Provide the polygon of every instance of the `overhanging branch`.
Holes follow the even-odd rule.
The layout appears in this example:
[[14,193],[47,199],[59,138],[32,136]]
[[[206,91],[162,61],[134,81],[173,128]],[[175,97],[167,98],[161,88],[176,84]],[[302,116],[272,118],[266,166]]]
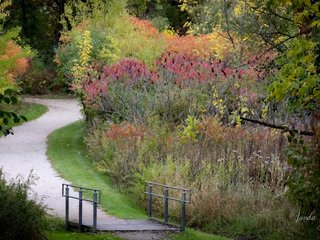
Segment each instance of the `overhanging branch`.
[[306,131],[302,131],[295,129],[293,129],[283,125],[276,125],[269,123],[263,122],[259,120],[251,119],[243,117],[240,117],[242,120],[258,124],[268,127],[276,129],[283,130],[285,132],[296,133],[301,135],[310,136],[314,136],[314,133],[312,132]]

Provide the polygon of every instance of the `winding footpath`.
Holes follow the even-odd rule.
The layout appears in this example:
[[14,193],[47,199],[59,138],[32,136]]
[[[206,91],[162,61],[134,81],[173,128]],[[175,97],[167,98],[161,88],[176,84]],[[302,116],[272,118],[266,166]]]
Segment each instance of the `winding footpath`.
[[[47,145],[47,138],[49,134],[55,130],[78,120],[82,118],[79,104],[74,100],[58,100],[36,99],[28,99],[25,101],[39,103],[47,106],[49,111],[41,117],[35,120],[14,128],[14,135],[10,135],[4,138],[0,138],[0,165],[3,169],[4,175],[6,179],[19,179],[26,180],[31,173],[35,182],[31,187],[31,195],[36,195],[37,199],[43,203],[47,208],[47,213],[61,217],[64,217],[64,200],[61,196],[61,185],[68,182],[59,177],[58,173],[53,169],[46,155]],[[75,219],[77,211],[75,204],[69,205],[75,209],[70,209],[71,219]],[[89,218],[88,213],[83,216]],[[101,216],[101,211],[98,216]]]
[[[58,176],[58,174],[52,167],[46,155],[48,135],[55,130],[81,119],[82,118],[80,105],[76,100],[68,99],[26,99],[27,102],[39,103],[47,106],[49,111],[41,117],[37,119],[14,128],[14,135],[0,138],[0,166],[7,180],[14,179],[18,179],[27,180],[30,174],[33,176],[34,182],[31,187],[30,196],[34,196],[45,205],[48,213],[63,218],[65,213],[65,204],[64,199],[61,195],[61,187],[62,183],[72,184]],[[162,225],[148,221],[128,220],[119,219],[108,215],[100,209],[98,209],[98,229],[109,231],[129,231],[126,233],[119,234],[126,239],[163,239],[163,234],[151,233],[154,231],[165,231],[169,229]],[[83,212],[83,223],[86,225],[92,225],[92,205],[84,201]],[[77,222],[77,216],[78,212],[77,203],[70,200],[70,220]],[[70,195],[77,195],[71,189]],[[148,233],[142,233],[142,231],[152,231]]]

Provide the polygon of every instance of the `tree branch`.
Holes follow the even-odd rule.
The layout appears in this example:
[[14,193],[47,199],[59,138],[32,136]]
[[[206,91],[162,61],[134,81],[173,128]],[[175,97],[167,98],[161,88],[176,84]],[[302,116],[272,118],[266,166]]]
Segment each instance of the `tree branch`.
[[285,132],[296,133],[301,135],[310,136],[314,136],[314,133],[312,132],[306,131],[302,131],[295,129],[293,129],[283,125],[276,125],[264,122],[257,120],[247,118],[243,117],[240,117],[242,120],[258,124],[268,127],[276,129],[283,130]]
[[259,59],[265,55],[265,54],[274,49],[277,48],[286,42],[294,38],[295,38],[301,34],[298,33],[294,35],[286,38],[286,39],[274,45],[273,45],[269,48],[264,51],[257,59]]
[[256,7],[251,5],[246,1],[244,1],[245,5],[252,9],[253,10],[257,11],[261,13],[274,15],[275,16],[282,19],[293,23],[294,22],[293,19],[291,19],[287,17],[281,15],[277,13],[270,8],[267,8],[268,12],[267,12],[263,10],[259,9],[259,7]]
[[223,11],[227,27],[227,32],[226,30],[229,39],[235,49],[235,45],[234,40],[230,33],[230,27],[228,13],[227,4],[226,0],[224,0],[224,2]]
[[277,17],[282,19],[293,23],[294,21],[291,19],[281,15],[277,13],[270,8],[268,8],[268,11],[272,14],[276,16],[277,16]]
[[240,65],[236,66],[238,67],[241,67],[249,65],[258,61],[259,60],[266,54],[272,50],[276,48],[278,49],[279,46],[292,39],[295,38],[301,34],[299,33],[298,33],[294,35],[289,37],[284,40],[280,42],[275,45],[273,45],[269,48],[264,51],[258,56],[257,56],[255,60],[250,62],[251,63],[247,63]]

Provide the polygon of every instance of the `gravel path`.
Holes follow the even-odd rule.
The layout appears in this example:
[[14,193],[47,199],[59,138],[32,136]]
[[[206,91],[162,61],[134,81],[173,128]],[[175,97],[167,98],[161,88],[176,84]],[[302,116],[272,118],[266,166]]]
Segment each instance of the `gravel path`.
[[[61,196],[61,187],[62,183],[70,183],[59,177],[58,173],[52,168],[50,163],[47,158],[46,154],[47,146],[47,138],[49,134],[55,130],[78,120],[82,118],[80,106],[76,100],[66,99],[62,100],[52,99],[26,99],[27,102],[36,102],[47,106],[50,110],[41,117],[35,120],[14,128],[14,134],[0,139],[0,165],[3,169],[4,175],[6,179],[18,178],[23,179],[27,179],[31,172],[35,179],[35,184],[31,187],[34,194],[36,194],[39,201],[42,201],[47,208],[49,214],[55,215],[64,218],[64,200]],[[92,208],[90,204],[85,203],[84,208],[84,223],[92,223]],[[70,204],[70,219],[73,220],[77,219],[77,204]],[[110,218],[100,210],[98,216],[103,219]],[[71,194],[75,194],[73,191]]]
[[[20,178],[21,179],[27,179],[31,172],[36,179],[31,188],[33,193],[47,208],[49,214],[64,218],[64,214],[65,204],[64,199],[61,195],[61,187],[62,183],[70,183],[59,177],[58,173],[53,169],[46,155],[48,135],[55,130],[78,120],[82,118],[80,106],[76,100],[66,99],[26,99],[27,102],[33,102],[45,105],[49,108],[49,111],[41,117],[35,120],[14,128],[14,135],[0,138],[0,167],[3,171],[6,179]],[[120,228],[124,226],[140,226],[142,231],[145,226],[149,230],[150,229],[161,230],[161,226],[148,222],[122,220],[108,215],[98,208],[98,225],[103,223],[107,229],[113,226]],[[163,239],[164,235],[161,233],[157,234],[153,233],[143,233],[134,233],[120,234],[126,239],[147,239]],[[83,223],[87,225],[92,225],[92,205],[84,201],[83,212]],[[70,219],[76,221],[78,212],[77,203],[70,202]],[[77,195],[71,189],[70,195]],[[90,188],[95,186],[86,186]]]

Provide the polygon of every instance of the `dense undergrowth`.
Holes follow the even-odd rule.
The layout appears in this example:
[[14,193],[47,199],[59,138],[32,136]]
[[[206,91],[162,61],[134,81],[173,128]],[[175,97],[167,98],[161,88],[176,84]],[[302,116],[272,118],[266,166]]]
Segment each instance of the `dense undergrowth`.
[[0,239],[4,239],[17,240],[22,239],[41,240],[46,239],[45,232],[47,226],[46,221],[46,217],[44,207],[36,202],[36,199],[28,197],[28,191],[33,180],[31,175],[25,182],[20,180],[16,181],[8,181],[4,179],[2,172],[0,168],[0,202],[1,206],[0,217]]

